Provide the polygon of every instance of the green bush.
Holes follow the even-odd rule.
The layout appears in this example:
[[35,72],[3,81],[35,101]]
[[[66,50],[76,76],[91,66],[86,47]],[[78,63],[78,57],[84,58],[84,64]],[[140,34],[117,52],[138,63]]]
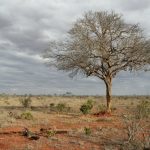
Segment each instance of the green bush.
[[80,111],[84,114],[89,114],[90,112],[93,107],[93,101],[92,100],[88,100],[87,102],[80,107]]
[[88,114],[90,111],[89,107],[85,104],[83,104],[80,109],[80,111],[84,114]]
[[87,104],[91,110],[93,107],[93,103],[95,103],[91,100],[89,100],[88,99]]
[[56,107],[57,111],[60,112],[64,111],[66,107],[67,106],[63,103],[58,103]]
[[55,105],[54,103],[50,103],[50,105],[49,106],[51,111],[52,111],[56,110]]
[[55,135],[56,133],[56,131],[52,130],[48,130],[47,133],[48,136],[50,137]]
[[20,98],[20,102],[24,108],[29,108],[31,105],[32,99],[31,101],[31,96],[25,96]]
[[70,107],[66,106],[66,104],[64,103],[58,103],[56,106],[54,103],[50,103],[50,105],[49,106],[51,111],[62,112],[66,112],[70,111]]
[[33,119],[33,115],[29,112],[25,112],[21,114],[20,117],[21,119],[32,120]]
[[91,133],[91,128],[86,127],[84,128],[84,132],[86,135],[90,135]]
[[150,117],[150,102],[143,100],[142,103],[141,101],[139,105],[137,105],[136,110],[136,115],[137,119],[148,118]]
[[54,103],[50,103],[49,107],[50,105],[50,108],[54,108],[55,106],[55,104]]
[[57,112],[66,112],[70,111],[70,107],[66,106],[66,104],[64,103],[58,103],[55,107]]

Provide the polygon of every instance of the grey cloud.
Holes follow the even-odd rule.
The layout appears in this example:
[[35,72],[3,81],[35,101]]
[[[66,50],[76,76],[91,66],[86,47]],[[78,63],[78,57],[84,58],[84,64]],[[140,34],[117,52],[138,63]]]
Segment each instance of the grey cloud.
[[[47,48],[47,46],[49,38],[48,36],[44,35],[44,31],[51,32],[53,32],[54,29],[58,27],[59,28],[61,29],[62,24],[60,24],[60,27],[56,22],[57,27],[55,27],[55,25],[51,26],[51,24],[55,24],[55,18],[53,18],[53,14],[54,8],[49,7],[48,9],[47,7],[42,10],[41,11],[40,4],[36,5],[36,3],[33,3],[33,5],[29,3],[21,3],[21,1],[16,1],[16,5],[15,6],[15,0],[14,3],[5,3],[1,6],[3,9],[3,6],[6,13],[3,13],[4,16],[2,20],[1,18],[1,24],[6,27],[2,31],[2,27],[0,33],[3,39],[7,40],[15,45],[18,49],[23,50],[25,49],[31,51],[39,52],[39,50],[43,50],[43,49]],[[43,20],[50,20],[45,23]],[[6,17],[8,19],[3,19]],[[5,6],[8,5],[7,7]],[[7,27],[6,25],[7,22]]]
[[[29,93],[36,94],[61,93],[62,94],[68,91],[72,92],[75,94],[105,94],[105,88],[103,82],[96,78],[87,78],[79,76],[71,80],[66,73],[58,71],[53,68],[48,68],[40,56],[42,51],[47,48],[50,40],[54,40],[63,39],[70,28],[73,22],[85,12],[89,10],[97,11],[98,10],[114,10],[120,13],[123,13],[125,20],[135,23],[139,21],[146,30],[148,34],[150,32],[149,27],[150,26],[149,15],[150,10],[148,1],[133,1],[126,0],[121,1],[117,0],[115,1],[109,0],[105,1],[91,0],[53,0],[49,1],[45,0],[11,0],[13,1],[7,0],[4,1],[0,0],[0,73],[0,92],[16,93],[21,94]],[[150,73],[138,73],[137,75],[121,72],[113,82],[113,94],[149,94],[150,85],[148,84],[150,80]],[[143,12],[141,15],[141,9]]]
[[141,0],[143,1],[139,0],[122,0],[120,1],[118,0],[118,7],[119,5],[122,9],[123,7],[123,10],[130,11],[142,11],[146,9],[149,9],[150,5],[150,1],[148,0]]
[[5,15],[4,17],[1,13],[0,16],[0,28],[3,29],[1,28],[6,28],[6,27],[11,25],[11,23],[6,17],[5,19]]

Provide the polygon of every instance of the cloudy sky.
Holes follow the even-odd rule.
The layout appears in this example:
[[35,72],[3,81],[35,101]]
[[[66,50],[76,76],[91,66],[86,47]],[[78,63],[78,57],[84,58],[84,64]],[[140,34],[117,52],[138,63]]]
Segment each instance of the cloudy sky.
[[[74,94],[105,94],[105,87],[102,81],[96,78],[87,78],[80,76],[70,79],[66,73],[57,71],[53,68],[48,68],[41,57],[43,50],[47,49],[49,45],[49,41],[54,40],[63,39],[67,31],[70,29],[73,22],[85,12],[89,10],[98,11],[105,10],[109,11],[113,10],[122,14],[127,23],[140,23],[145,32],[148,37],[150,36],[150,0],[78,0],[0,0],[0,93],[21,94],[29,93],[36,94],[52,94],[56,93],[61,94],[67,92],[71,92]],[[150,72],[145,73],[141,72],[135,73],[121,72],[113,82],[113,94],[119,95],[146,94],[150,94]]]

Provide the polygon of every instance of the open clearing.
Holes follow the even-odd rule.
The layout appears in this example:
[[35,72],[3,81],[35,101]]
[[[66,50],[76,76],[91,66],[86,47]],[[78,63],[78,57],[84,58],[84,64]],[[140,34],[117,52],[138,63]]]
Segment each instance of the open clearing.
[[[33,96],[31,98],[32,102],[30,108],[24,108],[20,102],[21,96],[0,96],[0,150],[121,150],[121,148],[127,150],[125,143],[128,139],[128,128],[130,124],[131,126],[133,119],[129,120],[128,117],[135,114],[136,108],[139,103],[143,100],[150,101],[150,96],[118,97],[113,97],[112,104],[112,114],[102,114],[104,113],[97,114],[95,113],[99,112],[98,105],[105,104],[105,97],[79,97],[71,96],[73,97]],[[134,136],[142,142],[145,137],[148,139],[150,134],[149,132],[150,126],[150,122],[148,118],[137,121],[141,123],[138,129],[138,130],[145,126],[144,131],[147,134],[138,134]],[[88,100],[89,99],[94,100],[94,106],[90,114],[84,115],[80,112],[80,106]],[[63,103],[67,109],[57,109],[52,106]],[[24,135],[25,129],[26,127],[31,133],[31,135],[27,136]],[[32,135],[36,136],[40,139],[34,139]],[[148,148],[149,141],[146,142],[147,146]],[[27,117],[26,114],[30,114]]]

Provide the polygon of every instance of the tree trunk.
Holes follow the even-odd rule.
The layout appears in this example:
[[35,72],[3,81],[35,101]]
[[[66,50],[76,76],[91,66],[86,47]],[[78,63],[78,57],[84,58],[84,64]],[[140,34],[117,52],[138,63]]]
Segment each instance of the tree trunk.
[[107,112],[110,113],[111,111],[111,103],[112,89],[112,80],[110,77],[109,80],[108,78],[106,82],[105,80],[106,90],[106,94],[107,108]]

